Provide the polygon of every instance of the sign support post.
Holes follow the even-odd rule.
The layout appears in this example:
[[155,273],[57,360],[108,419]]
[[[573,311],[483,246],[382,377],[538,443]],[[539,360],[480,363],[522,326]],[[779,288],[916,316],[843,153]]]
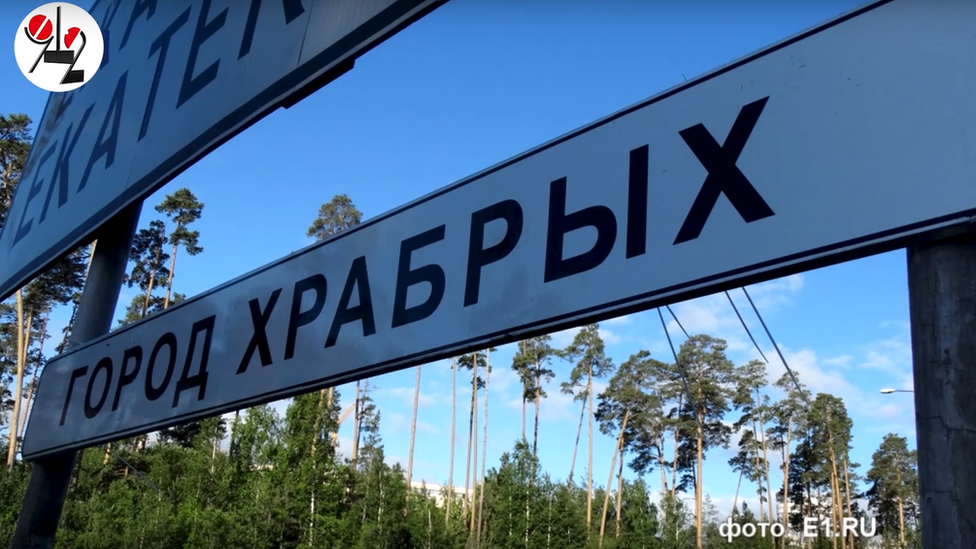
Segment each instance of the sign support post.
[[909,300],[912,345],[922,545],[926,549],[961,549],[970,547],[976,535],[976,466],[973,458],[976,453],[976,392],[976,254],[976,237],[967,235],[951,239],[916,245],[907,249]]
[[[70,338],[70,346],[81,344],[108,333],[111,326],[142,204],[140,200],[120,212],[100,229],[98,239]],[[34,463],[13,538],[12,549],[50,549],[53,545],[69,481],[77,455],[76,449],[39,459]]]

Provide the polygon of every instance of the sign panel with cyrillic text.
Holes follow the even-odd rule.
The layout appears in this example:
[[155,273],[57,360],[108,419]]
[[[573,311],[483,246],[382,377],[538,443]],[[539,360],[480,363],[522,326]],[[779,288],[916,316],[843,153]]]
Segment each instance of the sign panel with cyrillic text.
[[[965,223],[976,211],[976,188],[971,181],[976,155],[976,133],[964,131],[976,124],[976,76],[965,62],[976,49],[976,3],[950,0],[951,8],[931,9],[925,0],[891,0],[862,9],[597,122],[52,360],[44,370],[23,448],[26,457],[108,441],[454,355],[897,247],[911,236]],[[943,62],[931,63],[930,37],[939,36]]]
[[97,21],[105,42],[101,67],[89,82],[70,92],[51,94],[0,238],[0,299],[4,299],[55,260],[85,240],[99,226],[125,206],[148,195],[217,146],[278,107],[290,104],[348,70],[356,57],[447,0],[168,0],[162,1],[96,0],[89,12]]

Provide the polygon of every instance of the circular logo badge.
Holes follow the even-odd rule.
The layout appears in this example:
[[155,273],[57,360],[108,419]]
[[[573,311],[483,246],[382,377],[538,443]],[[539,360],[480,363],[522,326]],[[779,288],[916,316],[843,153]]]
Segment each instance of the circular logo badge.
[[104,51],[103,36],[95,20],[84,9],[65,2],[53,2],[38,7],[27,15],[17,30],[14,42],[15,58],[20,69],[27,79],[40,88],[52,92],[64,92],[76,89],[91,79],[101,64]]

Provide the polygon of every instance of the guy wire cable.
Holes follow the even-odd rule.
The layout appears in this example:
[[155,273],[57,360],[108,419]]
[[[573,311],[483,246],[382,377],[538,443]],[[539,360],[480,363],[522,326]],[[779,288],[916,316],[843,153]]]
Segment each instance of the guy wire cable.
[[159,488],[157,487],[146,477],[137,469],[124,459],[113,451],[106,447],[106,452],[120,461],[127,467],[129,468],[137,475],[147,484],[153,489],[157,492],[160,492]]
[[755,347],[767,365],[769,361],[756,341],[754,337],[737,308],[728,291],[725,291],[724,293],[731,305],[737,317]]
[[664,321],[663,316],[658,306],[657,311],[668,342],[675,360],[675,364],[681,377],[684,387],[689,399],[689,403],[693,408],[696,421],[700,430],[704,434],[704,427],[701,420],[698,415],[697,410],[697,406],[691,392],[686,373],[678,358],[668,330]]
[[778,345],[775,341],[771,333],[745,287],[743,285],[742,289],[756,315],[780,358],[783,363],[795,386],[800,397],[806,402],[808,401],[798,382],[798,381],[792,370],[789,366],[785,358]]
[[686,337],[689,338],[690,336],[681,323],[668,304],[666,307],[670,314]]

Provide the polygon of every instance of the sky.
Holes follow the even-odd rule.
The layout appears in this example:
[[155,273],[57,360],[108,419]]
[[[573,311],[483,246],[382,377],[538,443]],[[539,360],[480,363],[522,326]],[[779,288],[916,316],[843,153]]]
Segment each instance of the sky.
[[[353,70],[288,110],[278,110],[203,159],[145,201],[140,227],[158,216],[152,207],[179,187],[189,187],[206,205],[197,227],[205,252],[195,257],[180,256],[173,290],[193,296],[312,243],[305,234],[320,205],[339,193],[348,194],[368,219],[858,6],[860,1],[687,0],[527,1],[453,0],[360,58]],[[901,250],[748,287],[789,365],[811,389],[843,397],[854,424],[852,460],[866,468],[883,435],[893,431],[914,441],[914,408],[910,393],[879,394],[881,387],[912,389],[905,253]],[[450,442],[451,372],[449,360],[423,366],[414,473],[415,480],[441,484],[447,481]],[[506,345],[491,354],[488,463],[490,469],[521,435],[521,403],[517,378],[510,368],[514,345]],[[580,407],[557,389],[571,367],[556,361],[557,376],[540,408],[540,460],[555,479],[567,476]],[[382,414],[381,431],[389,461],[407,462],[415,370],[411,368],[369,381]],[[687,331],[722,337],[729,342],[729,357],[738,364],[759,357],[723,294],[671,306]],[[672,359],[656,314],[650,310],[601,323],[607,353],[617,365],[642,348],[664,362]],[[0,113],[25,112],[38,122],[48,95],[19,76],[11,48],[0,54]],[[734,449],[709,452],[704,471],[705,490],[723,513],[729,510],[738,478],[726,465]],[[454,484],[463,486],[470,382],[458,377]],[[785,369],[739,290],[731,293],[769,360],[770,379],[775,380]],[[598,433],[594,438],[594,483],[605,484],[615,440]],[[17,0],[0,3],[0,25],[12,32],[37,2]],[[340,449],[348,451],[352,429],[348,420],[340,430]],[[118,317],[138,290],[124,288],[119,300]],[[67,321],[68,311],[59,311],[50,321],[55,334]],[[575,475],[585,472],[585,425]],[[555,346],[571,342],[574,330],[553,334]],[[342,407],[352,402],[352,386],[340,386]],[[681,336],[672,320],[671,334]],[[774,471],[774,486],[783,479]]]

